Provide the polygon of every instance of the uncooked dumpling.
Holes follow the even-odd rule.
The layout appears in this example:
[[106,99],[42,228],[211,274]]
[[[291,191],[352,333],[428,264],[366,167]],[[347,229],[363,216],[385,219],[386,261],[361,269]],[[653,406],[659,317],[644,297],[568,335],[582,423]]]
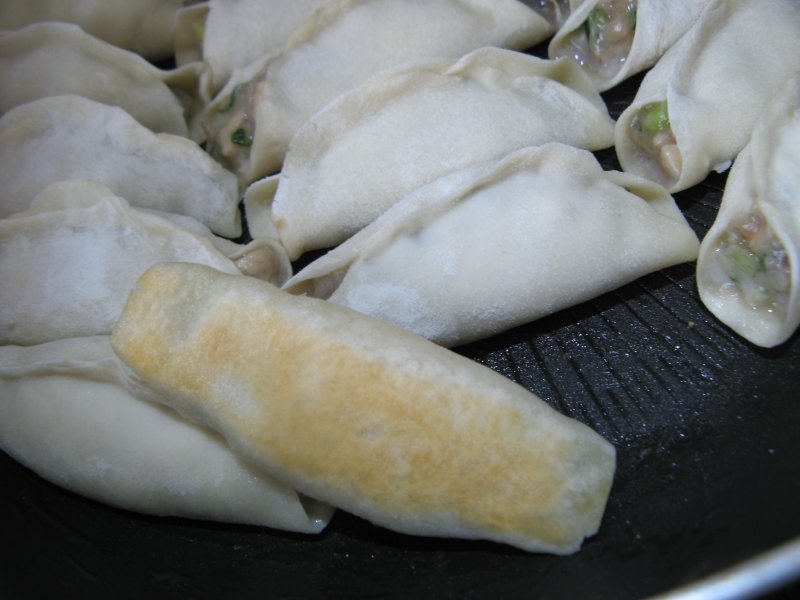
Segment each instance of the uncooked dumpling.
[[303,496],[236,458],[218,434],[187,422],[171,410],[136,397],[107,336],[66,339],[30,347],[0,346],[0,449],[51,482],[89,498],[122,508],[149,514],[259,525],[307,533],[319,533],[330,519],[333,509]]

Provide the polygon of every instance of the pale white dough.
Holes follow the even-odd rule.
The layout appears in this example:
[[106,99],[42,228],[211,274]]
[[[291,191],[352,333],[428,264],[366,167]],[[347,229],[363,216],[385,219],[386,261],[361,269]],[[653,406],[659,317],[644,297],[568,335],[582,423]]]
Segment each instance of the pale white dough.
[[0,448],[45,479],[81,495],[117,507],[149,514],[259,525],[307,533],[317,533],[326,526],[333,509],[305,497],[235,457],[222,439],[210,430],[189,423],[168,409],[136,397],[137,389],[129,387],[123,367],[114,354],[107,336],[66,339],[30,347],[0,346]]
[[597,296],[646,274],[697,257],[698,239],[667,192],[656,184],[620,172],[604,172],[591,153],[558,143],[517,151],[507,157],[445,176],[412,193],[352,238],[305,267],[283,286],[290,292],[313,295],[389,321],[448,347],[492,335]]
[[214,96],[227,81],[234,69],[242,67],[264,56],[277,53],[283,49],[293,32],[313,11],[338,0],[211,0],[184,8],[178,18],[178,30],[176,34],[176,60],[179,65],[195,60],[202,60],[206,67],[201,77],[201,91],[208,96]]
[[[738,156],[730,172],[716,219],[703,240],[697,265],[697,282],[701,300],[714,315],[740,335],[758,346],[774,347],[788,340],[800,325],[800,77],[794,77],[769,104],[754,130],[751,140]],[[755,309],[734,292],[734,286],[721,283],[714,255],[723,237],[744,217],[755,212],[759,213],[782,246],[788,265],[788,298],[784,309]]]
[[241,235],[238,186],[235,176],[223,168],[195,143],[180,136],[153,133],[120,108],[99,103],[80,96],[67,95],[43,98],[15,107],[0,118],[0,216],[4,217],[26,209],[37,193],[49,184],[66,179],[88,179],[102,183],[137,207],[150,208],[192,216],[220,235],[235,238]]
[[185,112],[193,106],[192,91],[196,88],[200,65],[188,65],[180,69],[168,71],[157,68],[135,53],[121,49],[86,33],[76,25],[57,22],[45,22],[31,25],[16,31],[0,31],[0,115],[18,105],[43,97],[64,94],[78,94],[106,104],[119,106],[151,130],[188,136],[188,127]]
[[176,16],[186,0],[1,0],[0,5],[0,29],[19,29],[31,24],[44,21],[62,21],[76,24],[88,33],[114,45],[139,54],[150,60],[164,60],[172,55]]
[[[356,232],[414,189],[446,173],[485,160],[497,158],[523,147],[557,141],[596,151],[612,144],[614,124],[601,98],[578,67],[569,60],[550,61],[517,52],[495,48],[481,48],[457,60],[421,61],[379,74],[326,107],[299,131],[291,143],[273,202],[264,197],[261,206],[272,211],[274,222],[291,258],[295,258],[308,250],[333,246]],[[245,210],[256,209],[251,201]]]
[[[455,58],[482,46],[497,46],[525,50],[552,33],[552,27],[534,11],[516,0],[341,0],[317,10],[297,28],[282,52],[237,70],[207,109],[204,120],[217,150],[226,148],[232,132],[238,128],[240,115],[246,115],[245,135],[252,135],[252,144],[230,168],[236,171],[243,186],[279,170],[290,140],[298,129],[314,114],[335,98],[381,70],[423,57]],[[238,104],[220,116],[238,85]]]
[[[697,22],[658,62],[645,76],[633,101],[618,119],[615,131],[615,144],[618,158],[623,169],[659,182],[671,192],[684,190],[700,182],[713,170],[724,170],[749,140],[753,128],[767,103],[794,74],[800,71],[800,4],[794,0],[712,0],[706,6]],[[629,135],[636,113],[646,105],[667,100],[670,125],[682,158],[682,167],[677,177],[668,175],[653,158],[635,145]]]
[[0,343],[28,345],[69,337],[109,333],[123,306],[129,291],[141,273],[153,264],[173,260],[200,262],[229,273],[240,274],[234,262],[221,252],[209,236],[199,234],[156,214],[133,208],[102,184],[82,181],[63,181],[45,188],[34,200],[30,208],[0,221]]

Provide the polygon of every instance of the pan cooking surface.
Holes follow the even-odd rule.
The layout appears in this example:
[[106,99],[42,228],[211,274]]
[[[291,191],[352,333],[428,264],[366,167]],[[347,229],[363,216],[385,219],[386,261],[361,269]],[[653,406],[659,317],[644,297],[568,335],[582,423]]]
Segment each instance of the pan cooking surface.
[[[527,387],[561,411],[592,426],[618,447],[618,470],[601,530],[575,555],[563,557],[529,554],[498,544],[410,537],[386,531],[340,511],[324,534],[313,538],[264,529],[142,516],[92,502],[48,483],[0,453],[5,490],[1,495],[6,556],[2,568],[4,588],[14,597],[33,597],[52,592],[79,592],[85,597],[130,597],[168,593],[189,597],[326,596],[373,597],[393,592],[423,597],[638,598],[666,591],[709,575],[800,535],[800,443],[796,440],[800,415],[800,342],[797,335],[777,349],[764,350],[747,343],[715,320],[699,302],[692,263],[654,273],[604,296],[498,336],[456,349]],[[713,221],[726,176],[713,173],[705,182],[675,196],[690,223],[701,237]],[[615,118],[633,97],[641,76],[604,95]],[[597,153],[606,168],[618,168],[613,151]]]

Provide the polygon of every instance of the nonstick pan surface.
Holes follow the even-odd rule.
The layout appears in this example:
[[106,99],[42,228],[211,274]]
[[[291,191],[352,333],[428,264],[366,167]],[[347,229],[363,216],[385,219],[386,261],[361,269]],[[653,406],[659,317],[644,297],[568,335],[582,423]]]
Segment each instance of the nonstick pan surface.
[[[55,487],[0,453],[3,560],[0,565],[0,597],[37,598],[66,593],[85,598],[185,597],[190,598],[310,597],[527,598],[641,598],[675,589],[758,555],[800,535],[800,340],[797,335],[777,349],[765,350],[747,343],[714,319],[697,298],[693,263],[652,274],[596,299],[522,327],[456,350],[524,385],[560,411],[587,423],[616,445],[619,465],[601,531],[572,556],[560,557],[525,553],[499,544],[412,537],[393,533],[339,511],[323,535],[309,537],[260,528],[144,516],[104,506]],[[690,223],[701,237],[713,221],[726,176],[713,173],[705,182],[675,196]],[[614,118],[632,100],[641,75],[604,95]],[[612,150],[597,154],[606,168],[619,168]],[[782,586],[784,596],[798,588]],[[766,583],[754,589],[766,593]]]

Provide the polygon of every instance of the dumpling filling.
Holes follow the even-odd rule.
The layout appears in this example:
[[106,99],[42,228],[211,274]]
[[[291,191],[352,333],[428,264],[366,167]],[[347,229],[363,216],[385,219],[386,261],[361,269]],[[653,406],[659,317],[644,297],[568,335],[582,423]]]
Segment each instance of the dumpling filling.
[[542,17],[555,27],[559,27],[566,19],[569,15],[570,11],[569,0],[532,0],[526,3]]
[[214,114],[203,123],[209,140],[207,150],[209,154],[224,166],[235,173],[242,174],[247,170],[255,127],[255,121],[253,117],[253,107],[258,85],[258,77],[249,82],[236,85],[224,100]]
[[629,135],[634,144],[651,157],[660,168],[667,179],[675,181],[680,177],[682,166],[682,157],[670,124],[667,100],[646,104],[635,114],[631,122]]
[[572,32],[567,39],[567,43],[560,56],[569,55],[583,67],[587,68],[604,77],[613,77],[619,70],[629,55],[636,27],[636,0],[601,0],[591,11],[581,27]]
[[784,246],[769,226],[760,212],[752,212],[733,225],[719,240],[713,254],[714,259],[710,262],[707,274],[709,280],[720,292],[738,297],[749,306],[756,310],[785,315],[787,310],[791,281],[788,256]]

